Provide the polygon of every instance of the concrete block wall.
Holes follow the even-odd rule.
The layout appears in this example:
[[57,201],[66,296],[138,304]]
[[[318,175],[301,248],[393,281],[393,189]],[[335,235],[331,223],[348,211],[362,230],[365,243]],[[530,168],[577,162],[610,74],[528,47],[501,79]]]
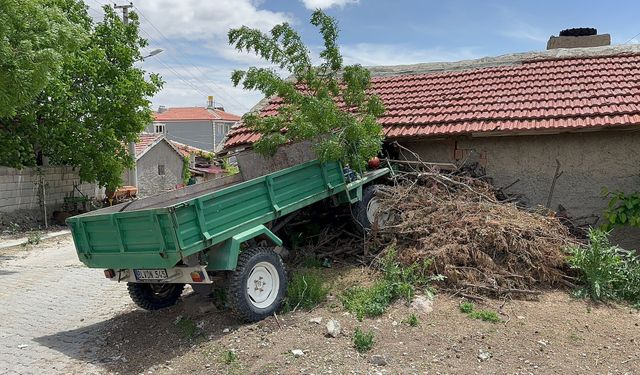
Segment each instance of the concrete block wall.
[[[0,213],[10,213],[23,210],[40,210],[38,183],[40,177],[37,168],[31,168],[17,169],[5,167],[0,167]],[[79,175],[70,167],[54,166],[46,166],[41,168],[44,181],[47,207],[52,210],[60,207],[65,197],[70,196],[74,188],[74,183],[79,185],[80,181]],[[100,199],[104,196],[103,191],[94,183],[82,183],[78,187],[81,192],[90,197],[96,197]],[[79,193],[75,191],[74,195],[79,197]]]

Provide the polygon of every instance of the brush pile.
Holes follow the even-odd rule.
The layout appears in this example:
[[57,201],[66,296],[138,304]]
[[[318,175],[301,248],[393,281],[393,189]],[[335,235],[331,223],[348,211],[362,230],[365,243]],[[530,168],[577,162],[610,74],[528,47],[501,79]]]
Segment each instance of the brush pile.
[[568,270],[564,248],[576,242],[567,229],[553,213],[547,210],[526,210],[506,201],[497,201],[495,189],[482,179],[463,175],[443,174],[435,172],[421,172],[403,175],[395,186],[382,188],[378,196],[383,210],[391,214],[388,222],[381,228],[373,228],[370,239],[371,244],[379,249],[394,245],[401,261],[406,264],[431,258],[433,272],[445,276],[444,287],[466,296],[482,295],[518,297],[540,293],[538,289],[565,283],[564,278]]

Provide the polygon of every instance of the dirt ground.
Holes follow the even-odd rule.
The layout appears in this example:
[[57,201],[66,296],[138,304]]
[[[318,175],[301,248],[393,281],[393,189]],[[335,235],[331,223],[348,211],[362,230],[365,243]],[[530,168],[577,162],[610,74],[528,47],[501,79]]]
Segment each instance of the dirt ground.
[[[97,348],[97,365],[109,373],[128,374],[134,373],[157,374],[196,373],[227,374],[588,374],[640,374],[640,312],[629,307],[618,305],[596,305],[570,297],[566,291],[547,291],[536,301],[508,300],[490,300],[477,307],[500,312],[503,323],[492,323],[472,319],[459,311],[460,298],[445,294],[436,295],[431,313],[419,312],[399,301],[378,319],[366,319],[360,322],[344,310],[335,295],[314,311],[290,313],[253,324],[243,324],[225,311],[217,311],[211,302],[196,294],[185,295],[179,305],[163,311],[145,312],[132,307],[101,325],[103,331]],[[333,290],[337,291],[368,277],[361,268],[327,271],[327,279],[333,282]],[[375,332],[375,343],[371,352],[359,354],[353,346],[352,336],[356,326]],[[343,333],[337,338],[326,337],[326,322],[330,319],[339,320]],[[418,313],[420,326],[412,327],[402,322],[412,313]],[[373,364],[372,355],[383,355],[385,364]],[[304,351],[304,356],[295,357],[291,351],[297,349]],[[320,317],[322,321],[319,325],[308,320]]]

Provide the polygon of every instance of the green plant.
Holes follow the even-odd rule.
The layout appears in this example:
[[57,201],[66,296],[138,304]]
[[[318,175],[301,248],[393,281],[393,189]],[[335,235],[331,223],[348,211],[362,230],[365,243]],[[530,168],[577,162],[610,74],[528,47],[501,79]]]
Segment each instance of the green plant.
[[473,303],[469,302],[462,302],[459,306],[460,311],[463,313],[469,314],[469,313],[473,312],[473,311],[475,307]]
[[382,278],[369,287],[356,286],[346,290],[340,297],[345,309],[355,314],[359,321],[366,317],[374,317],[383,314],[391,303],[400,298],[405,298],[407,302],[412,301],[417,287],[430,291],[429,283],[435,280],[442,280],[442,276],[429,276],[427,272],[431,262],[427,260],[404,267],[397,260],[397,255],[395,249],[389,248],[379,263]]
[[224,168],[226,174],[229,175],[233,175],[239,173],[239,169],[238,166],[230,164],[228,158],[224,158],[226,159],[223,159],[223,170]]
[[311,310],[325,300],[328,294],[329,290],[324,284],[323,278],[317,272],[313,272],[309,270],[294,272],[288,285],[287,296],[285,300],[284,307],[284,311],[295,311],[299,308],[306,310]]
[[359,327],[356,327],[353,338],[354,347],[355,347],[357,351],[361,353],[366,352],[372,349],[374,344],[374,333],[370,330],[367,332],[362,331]]
[[42,238],[42,233],[35,231],[37,232],[30,233],[25,244],[25,246],[28,245],[37,245],[42,241],[43,237]]
[[322,268],[322,261],[316,257],[314,256],[307,256],[302,259],[301,266],[305,268]]
[[604,213],[604,218],[608,221],[601,227],[605,231],[609,231],[617,226],[625,226],[640,227],[640,192],[626,193],[618,191],[616,192],[609,192],[606,187],[602,189],[602,196],[610,198],[607,208]]
[[579,270],[582,286],[575,294],[580,297],[589,297],[595,301],[618,300],[625,300],[635,304],[640,302],[640,258],[633,252],[622,249],[610,243],[607,231],[593,229],[589,232],[587,245],[579,245],[568,248],[569,256],[568,261],[572,268]]
[[468,315],[471,318],[489,322],[496,323],[500,322],[501,320],[497,313],[493,311],[483,310],[476,310],[474,304],[470,302],[462,302],[459,306],[459,310],[463,313]]
[[261,91],[266,97],[278,96],[281,101],[276,114],[266,117],[254,112],[247,113],[243,118],[244,125],[262,136],[253,146],[259,153],[272,156],[280,145],[305,140],[314,140],[316,156],[322,161],[339,160],[357,170],[365,166],[367,160],[379,153],[383,138],[382,128],[376,120],[384,113],[383,103],[377,95],[370,94],[370,72],[359,65],[343,66],[343,60],[338,47],[338,29],[336,20],[317,9],[311,16],[311,24],[318,27],[324,43],[324,48],[320,53],[321,63],[315,64],[299,34],[287,23],[279,24],[272,28],[269,34],[245,26],[228,32],[229,43],[240,51],[255,53],[281,70],[287,70],[291,75],[290,79],[281,78],[273,68],[252,67],[245,71],[234,71],[231,78],[235,86],[241,84],[245,89]]
[[194,337],[197,331],[197,327],[194,321],[189,318],[183,317],[179,317],[175,324],[179,329],[182,335],[186,339],[190,339]]
[[420,323],[420,322],[416,314],[410,314],[403,322],[412,327],[417,327]]
[[237,362],[238,358],[238,355],[232,350],[226,350],[223,355],[223,359],[226,364],[229,365],[233,364],[233,363]]
[[182,173],[182,179],[184,184],[187,185],[191,177],[191,173],[189,169],[190,165],[190,157],[188,156],[184,156],[183,158]]

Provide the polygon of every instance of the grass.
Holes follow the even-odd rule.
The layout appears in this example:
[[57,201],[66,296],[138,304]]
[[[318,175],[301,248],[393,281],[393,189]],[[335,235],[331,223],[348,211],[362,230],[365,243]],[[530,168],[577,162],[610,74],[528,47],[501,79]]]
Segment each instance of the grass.
[[412,327],[417,327],[420,323],[420,322],[416,314],[410,314],[403,322],[408,325]]
[[412,300],[418,287],[430,291],[429,285],[431,281],[443,279],[438,276],[427,276],[427,270],[430,265],[430,260],[404,267],[397,261],[395,249],[390,248],[379,263],[382,277],[371,286],[367,287],[357,286],[348,289],[339,297],[345,309],[355,314],[357,319],[362,321],[364,317],[375,317],[383,314],[391,303],[403,297],[408,303]]
[[230,365],[234,364],[235,363],[238,361],[238,356],[234,351],[230,350],[226,350],[223,355],[223,360],[225,364]]
[[22,245],[24,246],[32,245],[37,245],[42,241],[43,237],[42,238],[42,233],[36,231],[28,235],[27,242]]
[[194,321],[189,318],[181,317],[175,323],[179,330],[182,336],[186,339],[190,339],[194,337],[197,331],[197,327]]
[[575,295],[582,298],[588,297],[595,301],[623,300],[640,307],[640,258],[635,252],[622,249],[610,243],[608,232],[593,229],[588,233],[589,241],[587,245],[574,246],[567,249],[570,255],[568,261],[571,267],[579,271],[582,287],[576,291]]
[[317,306],[325,300],[330,289],[324,285],[323,279],[318,271],[303,270],[293,273],[288,286],[287,295],[284,306],[284,311],[294,311],[298,309],[311,310]]
[[353,338],[354,347],[358,352],[363,353],[368,351],[372,349],[374,344],[374,333],[370,330],[366,332],[362,331],[358,326],[355,330]]
[[462,302],[459,306],[459,310],[463,313],[467,314],[471,318],[480,320],[488,322],[497,323],[502,321],[497,313],[493,311],[485,310],[476,310],[474,304],[470,302]]
[[304,258],[303,257],[301,264],[302,267],[311,269],[313,268],[317,269],[322,268],[322,261],[314,256],[308,256]]

